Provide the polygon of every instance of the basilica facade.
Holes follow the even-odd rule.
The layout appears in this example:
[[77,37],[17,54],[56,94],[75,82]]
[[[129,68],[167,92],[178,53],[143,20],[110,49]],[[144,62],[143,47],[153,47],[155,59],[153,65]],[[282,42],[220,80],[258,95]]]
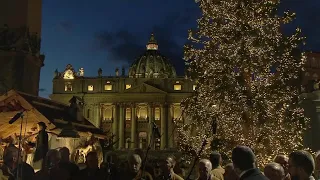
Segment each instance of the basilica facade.
[[83,101],[82,112],[85,117],[98,127],[102,129],[107,133],[113,136],[114,141],[116,142],[115,147],[119,149],[141,148],[146,149],[152,139],[152,149],[168,149],[175,148],[176,142],[176,128],[179,123],[184,123],[181,114],[180,102],[185,98],[191,96],[196,87],[196,83],[184,77],[177,76],[175,69],[168,59],[160,54],[158,50],[158,45],[153,34],[146,46],[146,50],[130,67],[127,74],[123,68],[120,73],[116,68],[114,76],[103,76],[102,69],[98,70],[97,76],[93,77],[85,77],[83,67],[76,72],[70,63],[63,72],[55,71],[55,76],[53,80],[53,94],[49,97],[53,100],[68,104],[71,97],[77,97]]

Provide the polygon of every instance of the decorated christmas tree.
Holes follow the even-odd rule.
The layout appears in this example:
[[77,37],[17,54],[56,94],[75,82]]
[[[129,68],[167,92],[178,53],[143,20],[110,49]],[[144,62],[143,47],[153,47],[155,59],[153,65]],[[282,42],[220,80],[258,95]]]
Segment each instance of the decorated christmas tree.
[[198,20],[198,26],[196,30],[190,30],[189,35],[190,45],[185,45],[185,59],[189,65],[189,77],[196,82],[197,87],[193,96],[182,102],[182,108],[186,124],[179,128],[179,147],[186,152],[197,153],[205,138],[209,143],[203,151],[204,155],[214,149],[227,154],[237,145],[248,145],[254,150],[260,165],[269,162],[279,153],[289,153],[296,149],[302,149],[303,133],[307,126],[308,122],[298,104],[298,97],[300,89],[300,76],[305,58],[304,54],[297,50],[299,45],[303,43],[304,39],[299,28],[290,36],[283,35],[280,28],[294,19],[295,13],[285,12],[280,16],[278,12],[279,0],[202,0],[198,3],[202,11],[202,15]]

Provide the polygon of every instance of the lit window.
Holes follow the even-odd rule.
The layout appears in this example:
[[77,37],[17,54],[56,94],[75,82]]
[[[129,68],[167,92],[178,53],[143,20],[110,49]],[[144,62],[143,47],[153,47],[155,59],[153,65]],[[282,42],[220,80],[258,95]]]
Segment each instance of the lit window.
[[94,86],[93,85],[89,85],[88,87],[88,91],[93,91],[94,90]]
[[126,108],[126,118],[125,116],[126,120],[131,120],[131,109],[130,108]]
[[193,85],[193,89],[195,92],[196,88],[196,85]]
[[175,92],[176,91],[180,91],[182,87],[180,84],[175,84],[174,87]]
[[155,108],[155,120],[160,120],[160,108]]
[[137,110],[137,114],[138,120],[142,120],[142,121],[146,120],[148,116],[147,115],[147,106],[139,105],[141,106],[138,106]]
[[103,106],[102,109],[102,117],[103,119],[101,120],[106,121],[111,121],[113,117],[113,110],[111,105],[109,106]]
[[126,84],[126,89],[130,89],[131,88],[131,84]]
[[72,89],[72,84],[70,82],[66,82],[68,83],[65,83],[65,91],[72,91],[73,87]]
[[104,86],[104,90],[107,91],[111,91],[112,89],[112,85],[111,84],[107,84]]

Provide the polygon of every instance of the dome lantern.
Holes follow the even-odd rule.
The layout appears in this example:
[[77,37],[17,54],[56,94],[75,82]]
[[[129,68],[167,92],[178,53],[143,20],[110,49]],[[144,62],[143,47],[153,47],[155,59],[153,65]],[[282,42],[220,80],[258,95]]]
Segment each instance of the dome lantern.
[[141,56],[136,59],[130,67],[129,70],[129,77],[134,78],[174,78],[178,75],[176,75],[176,71],[174,67],[169,61],[166,57],[162,56],[158,50],[158,45],[153,33],[152,33],[150,38],[147,44],[147,49]]
[[156,41],[153,33],[152,33],[150,38],[149,41],[146,46],[147,50],[158,50],[158,46],[157,41]]

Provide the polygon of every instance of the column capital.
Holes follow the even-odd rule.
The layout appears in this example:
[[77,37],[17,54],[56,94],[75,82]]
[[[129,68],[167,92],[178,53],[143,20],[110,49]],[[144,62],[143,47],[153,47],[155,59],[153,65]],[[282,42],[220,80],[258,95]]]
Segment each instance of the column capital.
[[166,102],[162,103],[161,102],[161,107],[164,108],[169,106],[170,105]]
[[127,106],[132,108],[136,108],[137,106],[137,104],[132,102],[133,103],[127,103]]
[[127,103],[123,102],[117,102],[116,104],[121,107],[123,108],[127,106]]
[[148,106],[153,108],[158,106],[162,106],[162,103],[158,102],[151,102],[147,104],[149,105]]
[[153,102],[149,102],[148,101],[147,106],[153,108],[154,107],[154,103]]

